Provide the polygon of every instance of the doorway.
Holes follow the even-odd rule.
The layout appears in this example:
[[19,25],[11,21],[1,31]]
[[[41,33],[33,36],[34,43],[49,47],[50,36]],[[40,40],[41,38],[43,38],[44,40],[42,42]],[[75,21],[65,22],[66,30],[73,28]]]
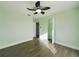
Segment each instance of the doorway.
[[39,38],[39,28],[40,30],[39,26],[39,22],[36,22],[36,38]]
[[35,23],[36,29],[35,33],[36,32],[35,36],[37,37],[35,38],[40,38],[41,39],[51,41],[49,42],[54,43],[54,20],[51,18],[42,18],[40,19],[36,19],[37,21]]

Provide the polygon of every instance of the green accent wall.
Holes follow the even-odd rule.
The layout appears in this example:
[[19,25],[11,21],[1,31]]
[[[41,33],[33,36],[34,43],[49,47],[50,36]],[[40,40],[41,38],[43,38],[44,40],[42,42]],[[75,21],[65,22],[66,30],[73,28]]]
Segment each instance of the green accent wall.
[[52,41],[52,19],[49,19],[48,22],[48,39],[51,39]]

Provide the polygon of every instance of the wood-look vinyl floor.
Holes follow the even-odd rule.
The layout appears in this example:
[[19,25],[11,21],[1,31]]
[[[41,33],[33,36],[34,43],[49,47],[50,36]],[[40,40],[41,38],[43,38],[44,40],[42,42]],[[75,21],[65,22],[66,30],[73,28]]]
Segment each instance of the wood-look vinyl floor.
[[[33,40],[16,45],[19,45],[11,46],[11,47],[5,48],[0,50],[0,57],[79,57],[79,51],[68,48],[60,45],[61,45],[55,44],[54,47],[56,49],[56,53],[55,54],[53,53],[54,52],[53,48],[50,49],[50,47],[52,47],[53,46],[53,44],[50,45],[50,43],[46,43],[44,44],[45,41],[44,40],[41,42],[39,39],[33,39]],[[49,46],[51,46],[49,47]],[[52,50],[52,51],[51,50]],[[52,51],[53,51],[53,52]]]

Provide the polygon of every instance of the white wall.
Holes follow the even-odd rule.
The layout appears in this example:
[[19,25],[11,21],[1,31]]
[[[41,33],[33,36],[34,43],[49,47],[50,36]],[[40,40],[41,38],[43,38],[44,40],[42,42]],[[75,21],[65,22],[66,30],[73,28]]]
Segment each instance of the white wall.
[[76,8],[69,10],[61,12],[55,15],[54,14],[55,22],[55,36],[54,34],[55,38],[55,42],[57,42],[59,44],[73,48],[79,50],[79,7],[77,8]]
[[16,5],[18,5],[17,7],[17,9],[20,4],[19,5],[17,3],[15,6],[15,2],[14,4],[10,4],[8,3],[7,5],[7,2],[0,2],[0,49],[10,46],[20,43],[30,40],[32,40],[32,39],[34,35],[33,33],[34,29],[33,27],[34,25],[32,17],[31,17],[19,12],[19,10],[16,10],[16,7],[15,9]]
[[[63,11],[62,11],[53,15],[51,21],[53,18],[55,23],[54,24],[54,29],[53,27],[54,31],[54,39],[56,43],[69,47],[75,49],[79,50],[79,8],[74,8],[72,9],[67,10]],[[48,26],[48,21],[50,18],[51,17],[47,16],[45,17],[41,19],[40,18],[40,23],[41,29],[40,27],[41,33],[41,38],[47,39],[45,38],[47,38],[47,34],[45,34],[49,31],[47,30]],[[53,36],[53,33],[52,34]]]
[[[49,37],[51,39],[52,38],[53,39],[54,38],[54,32],[53,31],[54,31],[54,24],[53,25],[54,21],[52,15],[44,16],[44,17],[42,17],[39,19],[39,23],[40,23],[40,39],[42,39],[42,40],[48,40]],[[54,42],[54,40],[52,40],[52,43]],[[51,23],[51,24],[50,23]],[[52,33],[51,33],[52,32]],[[52,35],[51,34],[52,34]]]
[[[29,17],[24,14],[23,14],[21,10],[26,11],[23,9],[19,7],[23,7],[19,4],[19,6],[17,3],[13,3],[13,4],[8,2],[8,5],[5,1],[4,3],[0,2],[0,49],[3,48],[14,45],[15,44],[16,44],[30,40],[31,40],[34,35],[34,31],[35,27],[34,28],[35,24],[34,25],[33,21],[32,17]],[[54,34],[55,38],[55,42],[56,42],[63,45],[76,49],[78,49],[79,51],[79,30],[78,32],[79,28],[79,22],[78,24],[79,20],[79,8],[75,8],[70,10],[69,10],[58,13],[52,16],[53,18],[54,16],[55,24],[55,36]],[[43,34],[48,32],[47,27],[48,29],[47,25],[48,27],[48,19],[51,17],[47,16],[45,17],[44,17],[40,19],[40,23],[41,29],[40,28],[41,33],[39,34]],[[24,6],[23,8],[25,8]]]

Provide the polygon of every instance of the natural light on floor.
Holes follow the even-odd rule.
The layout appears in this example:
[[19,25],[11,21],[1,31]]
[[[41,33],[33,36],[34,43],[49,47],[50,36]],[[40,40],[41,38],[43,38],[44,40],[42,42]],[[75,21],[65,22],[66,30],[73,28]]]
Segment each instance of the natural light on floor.
[[[47,40],[48,38],[48,33],[43,33],[45,34],[40,35],[40,40]],[[54,43],[54,29],[52,32],[52,37]]]
[[[57,51],[55,47],[54,48],[54,44],[49,43],[48,40],[48,33],[44,33],[46,34],[40,35],[40,39],[42,43],[43,41],[43,45],[44,43],[47,47],[48,48],[49,48],[52,53],[55,54]],[[54,32],[52,32],[52,38],[54,42],[54,34],[53,36]]]

